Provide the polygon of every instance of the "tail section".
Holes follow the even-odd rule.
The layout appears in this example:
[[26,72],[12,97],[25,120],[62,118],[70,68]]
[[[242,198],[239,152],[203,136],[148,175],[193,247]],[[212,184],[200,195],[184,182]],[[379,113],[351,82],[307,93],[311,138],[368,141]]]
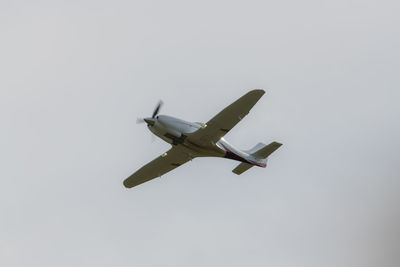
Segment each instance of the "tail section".
[[249,150],[248,150],[243,151],[250,155],[254,153],[267,145],[263,144],[265,143],[258,143],[258,144],[254,146],[254,147]]
[[281,146],[282,144],[277,142],[273,142],[268,145],[265,146],[251,154],[253,156],[260,159],[264,159],[266,158]]
[[258,143],[256,146],[249,150],[244,152],[249,153],[249,161],[255,161],[260,164],[252,164],[243,162],[238,165],[233,171],[234,173],[239,175],[256,165],[264,167],[266,166],[266,161],[267,157],[280,147],[282,144],[277,142],[273,142],[268,145],[266,145],[262,143]]

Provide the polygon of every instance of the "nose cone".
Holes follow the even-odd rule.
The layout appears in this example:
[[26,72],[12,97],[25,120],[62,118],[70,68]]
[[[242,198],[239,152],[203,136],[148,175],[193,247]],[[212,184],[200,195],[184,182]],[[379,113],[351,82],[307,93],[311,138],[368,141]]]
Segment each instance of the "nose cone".
[[153,126],[155,123],[155,119],[150,117],[148,118],[144,118],[144,120],[149,126]]

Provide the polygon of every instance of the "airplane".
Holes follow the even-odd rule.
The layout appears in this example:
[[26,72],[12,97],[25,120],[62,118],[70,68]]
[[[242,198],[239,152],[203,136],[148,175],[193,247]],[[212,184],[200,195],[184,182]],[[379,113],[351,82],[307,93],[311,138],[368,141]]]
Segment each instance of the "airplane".
[[176,168],[197,157],[219,157],[234,160],[241,162],[232,172],[239,175],[251,168],[255,166],[266,168],[267,164],[267,157],[279,148],[282,144],[277,142],[273,142],[268,145],[259,143],[251,149],[246,151],[237,149],[227,142],[224,137],[232,128],[248,114],[251,109],[264,94],[266,92],[261,89],[256,89],[248,92],[216,115],[206,123],[192,122],[188,122],[171,116],[163,115],[158,115],[162,102],[157,105],[151,117],[142,119],[138,122],[145,122],[148,128],[152,133],[173,146],[169,150],[138,170],[122,182],[126,188],[131,188],[163,175]]

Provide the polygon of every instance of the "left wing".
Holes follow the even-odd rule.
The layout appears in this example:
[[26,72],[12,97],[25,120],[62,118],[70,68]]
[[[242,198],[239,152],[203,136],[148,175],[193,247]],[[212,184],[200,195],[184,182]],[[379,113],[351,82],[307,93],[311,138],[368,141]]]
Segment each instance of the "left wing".
[[131,188],[155,178],[159,177],[164,174],[176,168],[192,159],[191,155],[183,149],[175,146],[160,156],[141,168],[129,177],[123,182],[124,186],[128,188]]

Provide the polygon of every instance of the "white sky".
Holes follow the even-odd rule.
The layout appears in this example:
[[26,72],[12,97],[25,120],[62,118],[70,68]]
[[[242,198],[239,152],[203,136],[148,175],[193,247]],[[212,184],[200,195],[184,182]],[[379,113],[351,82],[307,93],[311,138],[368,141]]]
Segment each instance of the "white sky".
[[[400,31],[399,2],[381,0],[289,1],[0,1],[0,162],[0,266],[22,266],[178,266],[373,267],[377,266],[394,267],[400,265],[400,183],[399,179],[400,93]],[[279,141],[285,145],[270,157],[267,169],[254,168],[239,177],[230,172],[238,163],[222,159],[197,159],[164,176],[130,190],[123,188],[122,181],[140,167],[168,149],[169,145],[160,140],[152,143],[150,133],[144,125],[135,125],[136,118],[150,115],[159,99],[165,103],[161,113],[192,121],[205,121],[249,90],[263,87],[267,92],[246,118],[225,137],[239,148],[247,149],[259,142]]]

